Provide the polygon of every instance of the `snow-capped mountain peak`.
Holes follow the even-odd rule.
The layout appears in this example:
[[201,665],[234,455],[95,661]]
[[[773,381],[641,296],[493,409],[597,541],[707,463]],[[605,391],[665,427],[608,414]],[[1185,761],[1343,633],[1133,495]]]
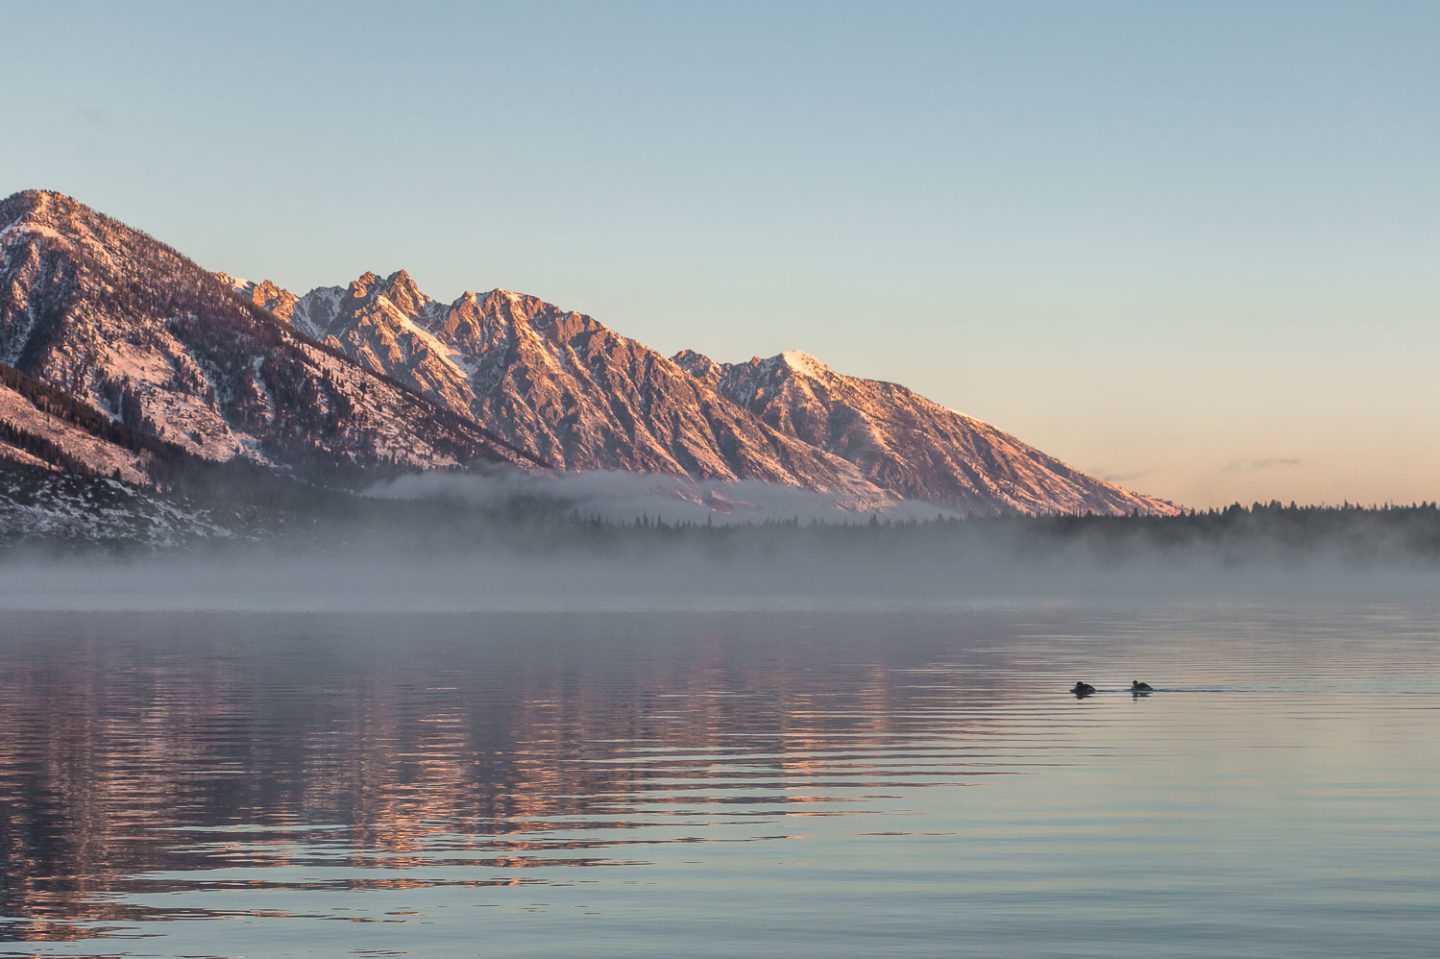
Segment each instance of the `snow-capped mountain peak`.
[[[455,411],[487,424],[526,450],[570,468],[613,468],[688,475],[698,478],[764,478],[813,488],[866,481],[871,488],[965,512],[1174,512],[1173,505],[1095,480],[980,420],[944,408],[898,384],[844,376],[809,353],[795,349],[737,364],[722,364],[689,350],[667,360],[590,318],[514,291],[467,292],[448,307],[433,303],[399,272],[382,282],[374,274],[363,278],[361,301],[383,303],[385,323],[357,311],[327,328],[339,346],[370,367],[394,376]],[[422,353],[393,346],[395,337],[428,335],[438,342]],[[799,465],[793,443],[823,456]],[[744,423],[752,442],[735,447],[736,423]]]
[[823,376],[832,372],[829,367],[822,363],[809,353],[797,350],[789,350],[781,353],[770,359],[779,365],[783,365],[793,372],[814,377]]
[[[132,432],[207,460],[242,458],[283,468],[310,470],[362,469],[380,464],[407,464],[415,468],[456,467],[476,460],[533,463],[469,419],[457,417],[275,322],[285,313],[298,320],[301,302],[275,285],[213,276],[168,246],[60,194],[29,191],[0,200],[0,361],[40,384],[62,390],[75,403],[75,416],[92,424],[90,434],[113,444],[93,418],[102,414]],[[148,468],[144,456],[119,471]]]
[[[1095,480],[985,423],[940,407],[900,385],[839,374],[808,353],[794,350],[738,364],[718,363],[688,350],[669,359],[588,316],[509,289],[468,292],[447,305],[426,295],[407,271],[368,272],[343,286],[325,286],[297,296],[273,283],[206,274],[181,254],[60,194],[31,191],[0,201],[0,362],[72,396],[90,410],[95,428],[70,444],[108,474],[143,477],[148,467],[143,450],[106,448],[104,419],[209,459],[244,457],[283,468],[395,465],[418,469],[461,466],[476,459],[684,475],[697,479],[754,479],[838,494],[855,509],[877,506],[904,496],[964,512],[1020,511],[1173,512],[1172,505]],[[36,401],[14,388],[3,399],[21,433],[45,419]]]
[[674,358],[686,370],[773,427],[852,462],[868,480],[907,498],[923,500],[964,512],[1119,512],[1174,513],[1174,505],[1097,480],[974,418],[944,408],[898,384],[841,375],[807,353],[792,351],[739,364],[718,363],[693,351],[683,351]]

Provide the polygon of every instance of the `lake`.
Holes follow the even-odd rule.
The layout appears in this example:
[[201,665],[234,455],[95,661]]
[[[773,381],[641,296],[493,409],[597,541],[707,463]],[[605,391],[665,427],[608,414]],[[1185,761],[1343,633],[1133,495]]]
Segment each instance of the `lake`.
[[[7,609],[0,618],[0,955],[127,956],[1115,956],[1434,956],[1440,943],[1440,621],[1430,599],[1314,593],[1298,596],[1012,599],[909,608],[519,612],[279,613]],[[1100,690],[1082,701],[1067,692],[1081,678]],[[1148,680],[1157,692],[1132,697],[1130,680]]]

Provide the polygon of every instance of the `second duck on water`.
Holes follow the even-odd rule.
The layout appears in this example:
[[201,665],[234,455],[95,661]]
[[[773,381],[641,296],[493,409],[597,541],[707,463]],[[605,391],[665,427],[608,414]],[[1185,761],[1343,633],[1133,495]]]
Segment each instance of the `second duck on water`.
[[1132,680],[1131,693],[1147,693],[1153,691],[1153,687],[1145,682]]

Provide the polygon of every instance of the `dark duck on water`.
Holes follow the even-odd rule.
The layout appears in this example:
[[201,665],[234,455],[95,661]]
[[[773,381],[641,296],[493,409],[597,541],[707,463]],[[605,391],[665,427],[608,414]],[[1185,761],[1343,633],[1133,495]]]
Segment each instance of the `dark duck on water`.
[[1075,685],[1071,688],[1070,692],[1078,698],[1083,698],[1092,694],[1097,690],[1093,685],[1078,680]]

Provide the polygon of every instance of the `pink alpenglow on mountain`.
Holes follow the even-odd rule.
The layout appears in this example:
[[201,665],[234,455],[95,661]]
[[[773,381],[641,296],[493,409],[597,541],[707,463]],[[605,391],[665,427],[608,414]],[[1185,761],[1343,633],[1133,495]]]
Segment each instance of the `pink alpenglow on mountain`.
[[[0,201],[0,363],[64,392],[126,427],[211,461],[244,458],[285,469],[452,468],[482,463],[534,466],[534,461],[466,417],[457,416],[275,321],[273,314],[240,301],[227,286],[176,251],[61,194],[29,190]],[[114,452],[104,455],[77,445],[82,461],[94,470],[132,478],[143,464],[114,463]],[[276,306],[283,306],[283,292],[270,288]]]
[[249,301],[275,300],[284,304],[280,317],[343,351],[368,368],[397,379],[428,398],[493,430],[517,447],[559,467],[574,470],[605,469],[687,476],[697,479],[752,479],[843,495],[853,509],[877,508],[898,498],[862,478],[851,463],[769,427],[649,347],[612,331],[588,315],[566,311],[536,298],[502,290],[462,295],[447,307],[420,292],[402,270],[383,279],[370,272],[345,287],[322,287],[300,298],[276,297],[270,286],[226,278]]
[[795,352],[742,364],[719,364],[687,350],[670,359],[582,314],[563,310],[534,297],[501,290],[465,294],[447,307],[422,293],[402,270],[383,279],[369,272],[346,287],[321,287],[298,299],[268,283],[229,282],[255,304],[277,303],[277,315],[460,414],[467,414],[520,448],[564,468],[642,471],[707,479],[758,479],[822,491],[849,490],[858,509],[900,496],[964,513],[1022,512],[1175,513],[1176,506],[1093,478],[976,419],[943,408],[897,384],[841,376],[808,354]]
[[1084,474],[987,423],[943,407],[898,384],[841,375],[806,353],[796,351],[738,364],[717,363],[693,351],[683,351],[674,358],[682,367],[774,428],[853,462],[867,479],[906,498],[939,504],[963,512],[1013,511],[1023,513],[1069,512],[1171,514],[1179,510],[1170,502],[1134,493]]
[[[1174,513],[1174,505],[1091,478],[987,424],[939,406],[900,385],[840,375],[804,352],[726,365],[688,351],[670,359],[589,317],[522,294],[497,289],[442,303],[423,293],[408,273],[367,273],[345,286],[320,287],[300,297],[273,284],[208,273],[168,246],[57,193],[26,191],[0,202],[0,365],[13,369],[0,386],[0,414],[21,443],[3,442],[4,456],[145,482],[155,451],[139,435],[209,460],[245,459],[274,468],[320,476],[337,469],[386,473],[499,465],[657,474],[699,481],[756,481],[813,491],[850,510],[885,509],[905,499],[960,513]],[[84,414],[57,427],[42,405],[73,403]]]

